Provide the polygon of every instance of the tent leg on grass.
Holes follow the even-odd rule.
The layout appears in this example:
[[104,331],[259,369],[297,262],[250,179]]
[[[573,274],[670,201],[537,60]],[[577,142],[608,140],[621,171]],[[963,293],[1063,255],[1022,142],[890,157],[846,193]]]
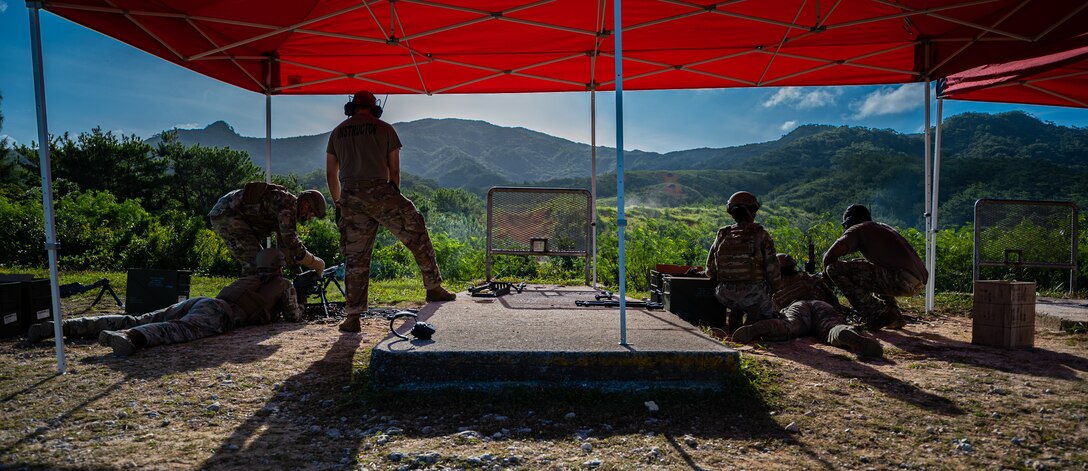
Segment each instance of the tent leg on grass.
[[39,11],[42,6],[41,2],[26,2],[29,10],[37,120],[38,124],[39,150],[39,162],[42,185],[42,193],[45,230],[45,248],[48,254],[52,315],[54,324],[54,333],[58,375],[66,373],[61,317],[56,232],[52,189],[50,153],[47,120]]

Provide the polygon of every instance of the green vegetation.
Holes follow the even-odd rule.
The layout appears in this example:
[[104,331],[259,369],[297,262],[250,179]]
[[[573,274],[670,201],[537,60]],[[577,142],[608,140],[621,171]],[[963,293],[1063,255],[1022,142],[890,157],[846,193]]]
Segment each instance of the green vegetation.
[[[631,172],[627,174],[628,204],[625,243],[627,290],[647,291],[646,273],[657,263],[702,265],[717,228],[731,222],[722,209],[724,199],[739,187],[756,192],[765,203],[757,219],[770,231],[779,250],[804,263],[811,243],[817,257],[841,234],[837,213],[850,202],[868,203],[876,219],[898,226],[917,251],[922,254],[920,162],[915,154],[918,136],[864,128],[806,126],[777,141],[728,149],[700,149],[667,154],[651,166],[647,153],[633,152]],[[231,276],[239,271],[205,216],[221,195],[263,176],[244,151],[182,143],[185,131],[168,131],[149,141],[95,129],[75,137],[64,134],[51,140],[61,270],[118,272],[128,268],[186,268],[204,276]],[[947,121],[942,216],[944,229],[938,234],[937,289],[969,293],[974,233],[965,215],[975,197],[1066,198],[1088,204],[1083,181],[1088,168],[1077,153],[1088,148],[1085,131],[1041,122],[1020,112],[1000,115],[961,115]],[[455,287],[485,278],[486,208],[479,187],[443,188],[435,181],[405,173],[402,189],[425,216],[443,275]],[[0,184],[0,267],[45,267],[44,234],[36,146],[0,147]],[[495,278],[560,283],[582,283],[585,268],[580,258],[495,256],[492,271]],[[618,243],[614,186],[603,176],[598,203],[598,279],[604,286],[618,286]],[[371,265],[374,280],[418,280],[419,272],[411,253],[388,232],[380,230]],[[1035,245],[1024,256],[1034,256],[1070,245],[1070,234],[1049,233],[1028,221],[1000,234],[985,233],[986,240],[1030,240]],[[300,228],[304,244],[330,264],[340,263],[339,235],[330,215]],[[1069,276],[1062,270],[985,269],[984,278],[1036,279],[1041,289],[1066,290]],[[306,174],[275,175],[274,180],[295,192],[308,188],[325,189],[323,169]],[[417,297],[415,283],[372,294],[393,305]],[[458,129],[473,131],[457,141],[467,143],[487,136],[488,124],[456,122]],[[439,133],[443,120],[424,120],[406,128]],[[535,183],[563,187],[589,186],[585,178]],[[1088,241],[1082,231],[1079,243],[1081,260],[1087,259]],[[1078,285],[1088,287],[1088,267],[1081,265]],[[543,138],[526,130],[508,131],[509,136]],[[492,156],[494,147],[462,149]],[[548,212],[559,222],[562,208]],[[436,147],[438,141],[426,140],[426,148]],[[501,167],[509,178],[513,167]]]

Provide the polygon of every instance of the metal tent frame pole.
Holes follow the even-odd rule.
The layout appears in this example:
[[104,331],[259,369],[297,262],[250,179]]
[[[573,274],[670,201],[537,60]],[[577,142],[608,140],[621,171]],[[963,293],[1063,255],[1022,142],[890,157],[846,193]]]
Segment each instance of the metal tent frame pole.
[[932,313],[935,306],[935,268],[937,252],[938,212],[942,134],[943,98],[937,98],[936,129],[934,147],[931,206],[929,210],[932,216],[931,232],[927,236],[932,254],[927,259],[928,280],[927,285],[927,313]]
[[597,277],[597,213],[596,209],[597,187],[597,167],[596,144],[596,115],[595,96],[596,90],[591,90],[591,195],[590,204],[592,213],[591,220],[592,237],[591,241],[592,259],[592,286],[595,290],[598,286]]
[[36,111],[38,126],[39,150],[39,162],[42,186],[42,195],[45,230],[45,245],[48,255],[51,301],[58,375],[66,373],[60,303],[57,244],[51,172],[50,145],[47,123],[47,114],[41,40],[39,11],[42,7],[42,2],[28,2],[34,79]]
[[[925,266],[930,268],[933,255],[933,249],[929,235],[932,230],[932,180],[931,127],[931,109],[930,82],[928,75],[924,83],[925,88],[924,93],[924,113],[925,117],[924,140],[925,150],[924,154],[925,180],[924,184],[925,200],[924,210],[925,224]],[[927,313],[933,313],[933,278],[932,273],[926,283],[926,292],[925,309]]]
[[265,177],[266,183],[271,183],[271,179],[272,175],[271,170],[271,121],[272,119],[271,96],[270,92],[265,92],[266,101],[266,158]]
[[627,223],[624,211],[624,172],[622,86],[623,82],[622,69],[622,29],[621,0],[614,0],[615,60],[616,145],[617,163],[617,219],[618,241],[618,278],[620,345],[627,345],[626,336],[626,300],[625,293],[626,289],[625,278],[625,227]]

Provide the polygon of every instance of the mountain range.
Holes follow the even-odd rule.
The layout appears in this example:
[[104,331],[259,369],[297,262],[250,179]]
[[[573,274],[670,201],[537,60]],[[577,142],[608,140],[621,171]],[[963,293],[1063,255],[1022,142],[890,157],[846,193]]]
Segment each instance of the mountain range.
[[[805,125],[774,141],[724,148],[701,148],[664,153],[625,151],[626,193],[629,203],[669,206],[723,202],[732,192],[742,189],[756,192],[768,206],[786,206],[817,214],[836,214],[853,201],[869,205],[876,217],[895,224],[919,227],[923,223],[924,163],[923,135],[862,127]],[[970,222],[974,200],[983,197],[1028,199],[1071,200],[1084,207],[1088,199],[1088,129],[1059,126],[1020,112],[998,114],[966,113],[945,120],[942,137],[941,218],[951,226]],[[522,128],[501,127],[486,122],[456,119],[425,119],[394,124],[403,143],[401,170],[446,187],[461,187],[482,195],[492,185],[589,187],[591,146]],[[327,134],[274,139],[272,143],[272,171],[277,174],[322,172]],[[264,167],[265,138],[239,136],[226,122],[218,121],[202,129],[177,130],[182,143],[238,149],[248,152],[256,165]],[[599,198],[615,197],[615,148],[598,147]]]

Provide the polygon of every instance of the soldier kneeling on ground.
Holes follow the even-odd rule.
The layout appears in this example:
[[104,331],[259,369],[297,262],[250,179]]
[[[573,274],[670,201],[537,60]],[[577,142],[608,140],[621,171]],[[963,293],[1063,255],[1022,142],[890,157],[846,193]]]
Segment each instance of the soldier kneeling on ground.
[[733,193],[727,203],[727,211],[737,223],[720,228],[708,254],[706,275],[717,283],[715,290],[715,298],[730,310],[729,325],[731,329],[739,326],[739,315],[744,315],[746,325],[760,320],[774,318],[775,314],[770,295],[779,289],[781,281],[779,268],[773,241],[768,232],[753,220],[760,205],[755,195],[744,191]]
[[[275,248],[268,248],[258,253],[256,257],[257,274],[240,278],[223,289],[216,298],[196,297],[153,312],[140,315],[112,315],[67,319],[62,322],[62,334],[69,339],[97,339],[101,345],[111,347],[116,355],[127,356],[141,348],[186,342],[223,333],[233,328],[271,323],[281,317],[289,322],[301,319],[302,312],[292,283],[282,276],[286,261],[283,252]],[[54,336],[54,323],[49,321],[30,326],[27,339],[30,344]]]
[[832,346],[848,348],[865,357],[883,357],[883,348],[876,339],[862,335],[851,326],[846,324],[845,318],[833,307],[825,302],[816,300],[796,301],[781,311],[782,318],[760,321],[750,325],[741,327],[735,331],[732,338],[734,342],[745,344],[759,338],[774,341],[782,341],[812,335]]

